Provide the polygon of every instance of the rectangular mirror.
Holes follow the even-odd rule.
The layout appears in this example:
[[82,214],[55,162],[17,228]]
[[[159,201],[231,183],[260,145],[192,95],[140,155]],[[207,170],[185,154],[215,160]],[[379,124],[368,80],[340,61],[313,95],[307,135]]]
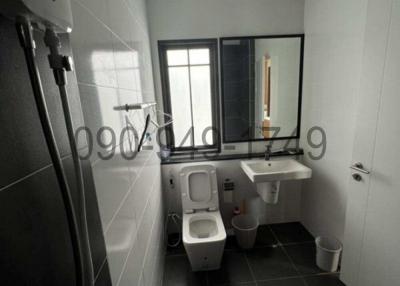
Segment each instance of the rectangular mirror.
[[223,137],[224,143],[265,140],[299,138],[300,125],[301,100],[304,35],[285,35],[279,36],[232,37],[220,39],[221,65],[222,103]]

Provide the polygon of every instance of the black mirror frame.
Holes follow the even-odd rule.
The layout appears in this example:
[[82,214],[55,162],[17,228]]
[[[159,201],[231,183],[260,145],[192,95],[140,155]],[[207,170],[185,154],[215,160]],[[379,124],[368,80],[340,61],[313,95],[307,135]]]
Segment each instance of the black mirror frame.
[[[246,142],[265,141],[283,140],[298,139],[300,138],[301,126],[302,93],[303,85],[303,76],[304,54],[304,44],[305,34],[285,34],[283,35],[269,35],[247,36],[241,36],[223,37],[219,39],[220,70],[221,101],[221,108],[222,140],[225,144]],[[223,57],[223,40],[235,40],[258,39],[273,39],[275,38],[299,38],[301,42],[300,45],[300,59],[299,72],[298,103],[296,135],[292,136],[278,137],[273,136],[272,138],[249,139],[239,140],[234,140],[230,141],[226,140],[225,131],[225,121],[224,92],[224,88]],[[255,126],[249,126],[249,128],[253,128]]]

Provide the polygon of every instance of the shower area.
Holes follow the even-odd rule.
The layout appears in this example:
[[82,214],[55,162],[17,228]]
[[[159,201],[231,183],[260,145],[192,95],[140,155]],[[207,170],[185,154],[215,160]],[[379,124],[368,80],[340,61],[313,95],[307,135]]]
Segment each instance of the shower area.
[[[164,212],[161,198],[160,165],[154,138],[154,124],[144,132],[147,114],[155,123],[157,113],[154,105],[136,110],[115,110],[116,107],[128,104],[139,106],[144,102],[155,102],[145,2],[119,0],[112,3],[108,1],[57,1],[67,6],[72,17],[72,25],[62,19],[47,18],[42,9],[36,16],[24,12],[16,17],[5,7],[10,4],[13,10],[24,2],[34,11],[40,1],[3,1],[0,13],[0,127],[1,132],[0,175],[0,285],[136,285],[160,285],[163,264],[163,230]],[[146,137],[139,153],[137,145],[145,132]]]

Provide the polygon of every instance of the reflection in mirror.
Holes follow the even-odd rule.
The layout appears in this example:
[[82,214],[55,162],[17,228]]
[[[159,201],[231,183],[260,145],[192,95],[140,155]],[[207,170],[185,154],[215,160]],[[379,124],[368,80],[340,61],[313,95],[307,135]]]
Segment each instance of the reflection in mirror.
[[303,35],[294,35],[296,36],[267,37],[221,38],[222,85],[223,93],[222,99],[223,111],[223,127],[224,142],[235,142],[261,140],[269,140],[279,138],[298,137],[301,97],[301,79]]

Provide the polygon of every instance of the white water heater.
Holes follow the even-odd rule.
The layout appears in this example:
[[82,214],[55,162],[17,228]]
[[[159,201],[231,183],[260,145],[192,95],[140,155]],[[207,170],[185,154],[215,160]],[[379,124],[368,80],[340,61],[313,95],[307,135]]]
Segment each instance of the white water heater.
[[32,23],[36,23],[40,27],[52,27],[57,32],[71,32],[73,27],[73,23],[70,0],[0,0],[0,14],[1,14],[9,18],[15,19],[16,17],[21,16],[29,19]]

